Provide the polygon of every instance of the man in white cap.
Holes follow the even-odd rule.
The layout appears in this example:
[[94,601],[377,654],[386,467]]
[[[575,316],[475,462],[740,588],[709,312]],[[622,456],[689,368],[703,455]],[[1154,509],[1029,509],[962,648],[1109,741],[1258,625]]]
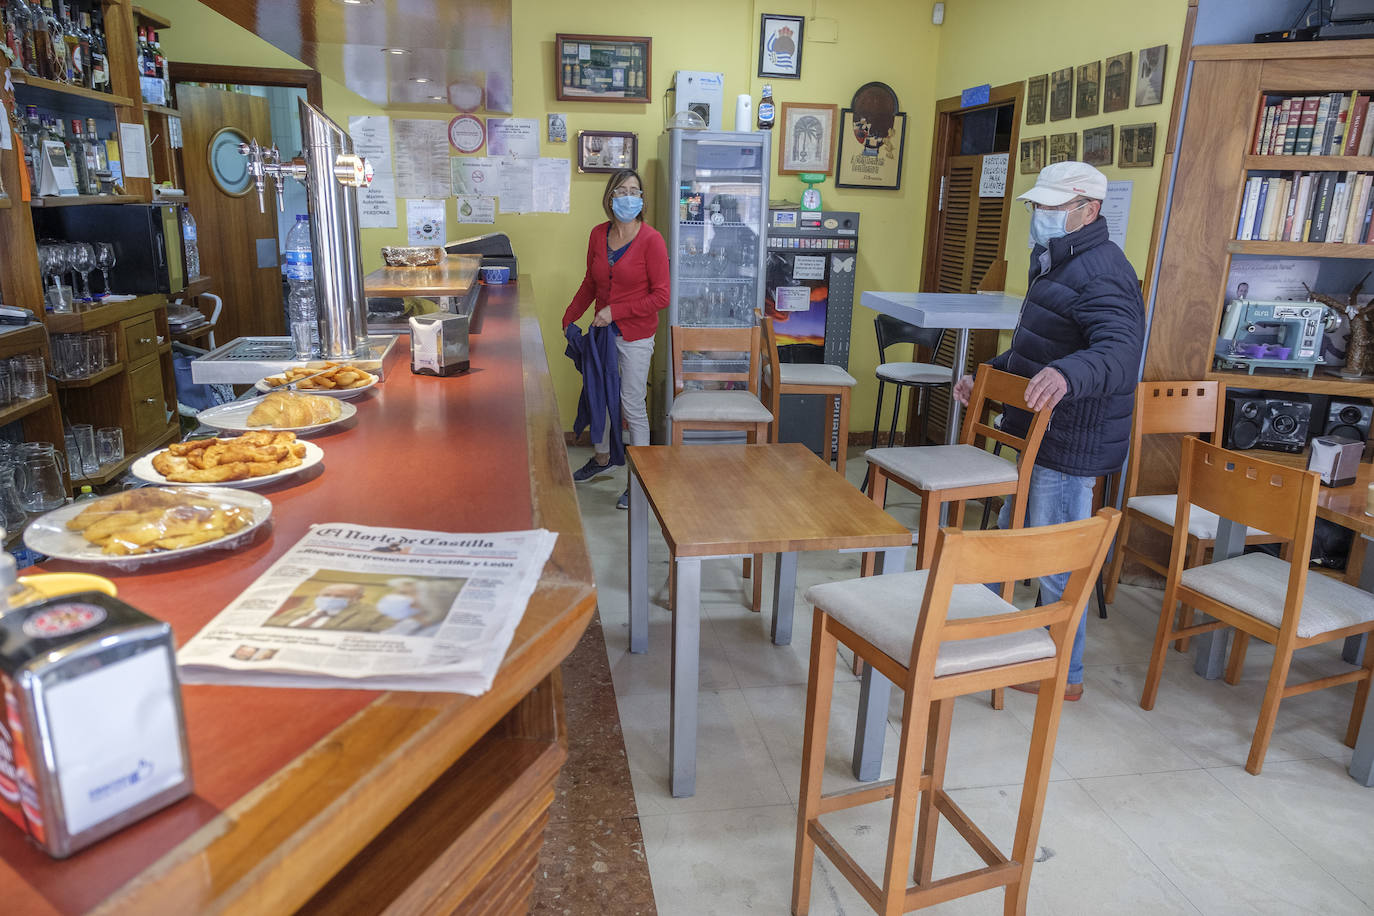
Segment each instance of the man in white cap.
[[[1026,398],[1030,407],[1055,409],[1032,471],[1025,523],[1027,527],[1061,523],[1091,516],[1093,483],[1100,476],[1119,470],[1126,456],[1144,335],[1144,306],[1136,273],[1119,247],[1110,241],[1100,209],[1107,190],[1107,177],[1085,162],[1069,161],[1049,165],[1040,172],[1034,187],[1019,197],[1031,211],[1029,284],[1010,348],[990,362],[996,368],[1029,378]],[[1065,700],[1078,700],[1082,695],[1085,612],[1074,641]],[[1058,601],[1067,583],[1066,573],[1040,579],[1040,603]],[[1023,435],[1030,419],[1026,412],[1009,408],[1002,422],[1008,431]],[[966,405],[972,386],[972,376],[963,376],[954,393]],[[1010,502],[1004,504],[999,524],[1009,526]],[[1034,693],[1034,684],[1020,688]]]

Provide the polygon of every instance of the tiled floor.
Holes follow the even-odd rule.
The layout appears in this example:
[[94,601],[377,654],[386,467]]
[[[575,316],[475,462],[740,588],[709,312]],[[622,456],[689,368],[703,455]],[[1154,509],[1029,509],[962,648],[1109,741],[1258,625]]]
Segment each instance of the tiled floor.
[[[1137,705],[1162,593],[1124,585],[1105,622],[1089,607],[1086,696],[1064,710],[1030,893],[1031,914],[1374,913],[1374,789],[1362,789],[1345,774],[1351,752],[1341,744],[1353,694],[1349,685],[1284,700],[1261,777],[1243,770],[1271,654],[1255,643],[1238,687],[1195,677],[1189,659],[1171,651],[1156,708],[1146,713]],[[605,640],[658,912],[666,915],[786,913],[789,907],[811,612],[799,596],[809,584],[858,575],[856,555],[801,554],[793,644],[775,648],[767,638],[771,575],[765,577],[765,614],[749,612],[738,560],[707,562],[703,577],[697,792],[692,798],[672,799],[667,786],[670,618],[665,606],[667,553],[654,521],[650,522],[650,582],[655,582],[648,654],[627,653],[626,514],[613,506],[626,481],[624,469],[578,486],[596,576]],[[1033,711],[1033,698],[1009,691],[1005,712],[994,712],[981,697],[957,701],[947,781],[954,797],[1005,851],[1010,844]],[[888,807],[879,804],[832,816],[826,822],[872,874],[883,863]],[[847,770],[858,681],[840,664],[825,780],[826,791],[854,783]],[[819,855],[811,911],[819,916],[871,912],[845,881]],[[975,865],[974,856],[946,824],[937,849],[937,876]],[[1338,644],[1301,653],[1294,678],[1342,670]],[[934,913],[1001,913],[1001,893],[989,892],[936,907]],[[901,693],[894,690],[884,779],[894,770]],[[914,526],[915,496],[895,490],[888,509]],[[865,465],[858,450],[849,461],[849,479],[859,482]],[[570,463],[580,467],[590,452],[574,448]]]

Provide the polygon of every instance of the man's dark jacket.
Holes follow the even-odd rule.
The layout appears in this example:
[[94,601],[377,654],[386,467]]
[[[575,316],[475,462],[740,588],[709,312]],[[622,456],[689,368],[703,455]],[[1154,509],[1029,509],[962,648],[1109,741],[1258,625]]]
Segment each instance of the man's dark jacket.
[[[1037,244],[1032,254],[1028,289],[1010,349],[991,361],[992,366],[1030,379],[1047,365],[1061,372],[1068,384],[1067,393],[1055,408],[1035,464],[1075,476],[1094,477],[1118,470],[1126,457],[1143,340],[1143,302],[1135,272],[1120,248],[1109,240],[1106,222],[1100,218],[1050,243],[1048,249]],[[1028,427],[1029,414],[1010,408],[1003,423],[1009,432],[1022,436]]]

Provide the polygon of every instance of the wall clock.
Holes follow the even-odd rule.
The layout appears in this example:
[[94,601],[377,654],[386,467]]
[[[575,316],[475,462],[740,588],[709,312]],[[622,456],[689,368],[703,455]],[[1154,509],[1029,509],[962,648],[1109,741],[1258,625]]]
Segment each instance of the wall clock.
[[253,186],[253,181],[248,169],[248,159],[239,153],[239,144],[248,141],[242,132],[232,127],[225,127],[215,133],[208,144],[207,156],[210,175],[216,186],[225,194],[235,197],[245,196]]

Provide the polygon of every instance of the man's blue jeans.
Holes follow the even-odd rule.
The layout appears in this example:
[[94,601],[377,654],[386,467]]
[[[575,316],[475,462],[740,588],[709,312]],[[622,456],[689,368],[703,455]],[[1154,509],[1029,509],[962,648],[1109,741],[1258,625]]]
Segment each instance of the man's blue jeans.
[[[1032,468],[1024,527],[1035,527],[1085,519],[1092,515],[1093,489],[1096,478],[1072,476],[1036,465]],[[1081,684],[1083,680],[1083,666],[1082,662],[1087,616],[1086,610],[1081,616],[1071,653],[1067,684]],[[1066,572],[1040,578],[1040,604],[1049,604],[1059,600],[1068,582],[1069,574]],[[1013,499],[1004,500],[999,517],[999,528],[1010,528]]]

